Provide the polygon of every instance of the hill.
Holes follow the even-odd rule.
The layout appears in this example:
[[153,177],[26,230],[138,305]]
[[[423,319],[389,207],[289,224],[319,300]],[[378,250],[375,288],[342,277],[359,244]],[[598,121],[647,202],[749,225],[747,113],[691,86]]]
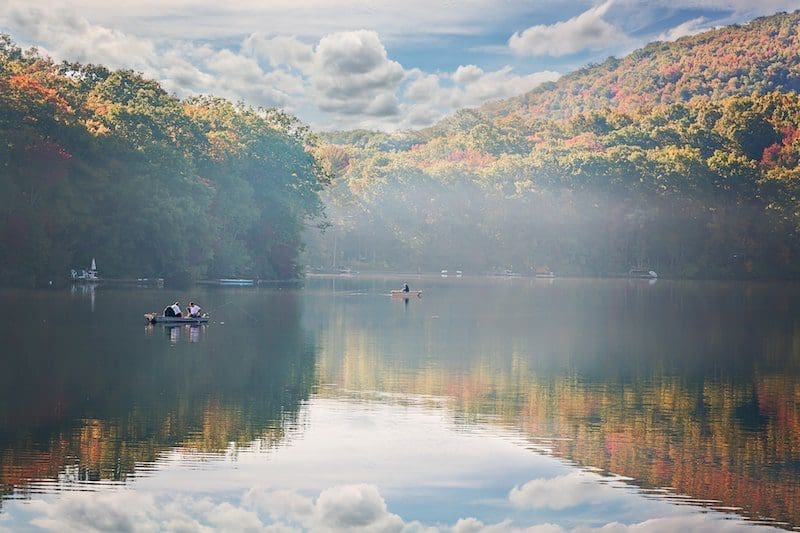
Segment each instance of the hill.
[[[757,18],[745,25],[734,25],[681,38],[673,42],[654,42],[620,59],[611,57],[601,64],[589,66],[566,75],[557,81],[545,84],[521,96],[483,106],[476,111],[488,120],[531,129],[540,121],[567,118],[586,111],[608,109],[629,113],[664,105],[680,103],[699,104],[752,93],[765,94],[772,91],[787,92],[800,91],[800,11]],[[433,133],[448,127],[446,120],[443,125],[432,128]]]
[[800,190],[800,102],[796,90],[800,81],[800,12],[757,19],[747,25],[722,28],[669,43],[653,43],[625,57],[583,69],[517,98],[462,111],[426,130],[393,136],[359,133],[354,144],[330,144],[318,153],[339,176],[325,195],[333,225],[327,236],[315,236],[308,258],[312,264],[436,271],[447,267],[483,272],[509,269],[531,273],[539,268],[577,275],[609,275],[645,266],[679,277],[800,277],[800,211],[797,207]]

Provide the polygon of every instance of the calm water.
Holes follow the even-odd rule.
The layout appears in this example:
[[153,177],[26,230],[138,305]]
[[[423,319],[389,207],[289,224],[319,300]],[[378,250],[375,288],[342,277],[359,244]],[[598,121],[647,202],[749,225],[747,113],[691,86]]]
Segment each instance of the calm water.
[[[0,293],[0,529],[231,530],[268,528],[391,531],[510,529],[536,527],[535,532],[601,528],[613,531],[800,529],[800,289],[796,285],[461,278],[407,280],[425,296],[403,303],[386,295],[405,280],[358,277],[308,280],[303,288],[168,290],[106,287]],[[145,327],[142,315],[175,300],[197,299],[214,318],[204,327]]]

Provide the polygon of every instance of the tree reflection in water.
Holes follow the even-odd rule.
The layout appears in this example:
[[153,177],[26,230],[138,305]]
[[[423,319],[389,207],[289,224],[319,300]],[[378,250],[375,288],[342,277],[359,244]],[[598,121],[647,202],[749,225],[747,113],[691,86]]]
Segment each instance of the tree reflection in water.
[[[8,341],[6,355],[0,359],[0,489],[4,495],[23,496],[31,490],[31,485],[91,481],[123,482],[132,476],[140,475],[167,450],[178,449],[197,454],[222,454],[233,445],[246,445],[259,440],[264,448],[277,444],[298,424],[298,409],[309,396],[314,380],[314,347],[308,336],[300,328],[297,294],[283,294],[249,303],[257,306],[264,319],[257,327],[213,324],[205,327],[147,328],[143,336],[139,321],[126,316],[127,324],[75,318],[74,302],[56,298],[30,300],[30,294],[6,293],[8,305],[27,299],[34,304],[33,314],[65,317],[48,326],[5,317],[2,334]],[[116,298],[108,298],[97,303],[114,309],[122,307]]]

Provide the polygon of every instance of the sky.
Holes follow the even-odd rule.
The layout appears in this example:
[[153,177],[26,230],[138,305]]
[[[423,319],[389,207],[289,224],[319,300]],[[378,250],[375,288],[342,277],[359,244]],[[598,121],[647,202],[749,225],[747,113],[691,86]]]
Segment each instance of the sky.
[[7,33],[23,48],[34,46],[55,59],[102,64],[112,68],[133,69],[160,81],[166,89],[180,97],[210,93],[252,105],[286,109],[319,130],[372,129],[391,131],[426,127],[459,109],[521,94],[589,63],[623,55],[654,40],[671,40],[732,23],[746,23],[756,17],[800,9],[800,0],[619,0],[593,1],[521,0],[344,0],[149,0],[118,2],[103,0],[3,0],[0,4],[0,33]]

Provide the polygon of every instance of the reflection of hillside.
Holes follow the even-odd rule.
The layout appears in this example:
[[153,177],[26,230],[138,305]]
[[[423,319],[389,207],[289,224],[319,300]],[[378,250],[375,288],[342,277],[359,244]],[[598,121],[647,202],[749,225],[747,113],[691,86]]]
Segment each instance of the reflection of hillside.
[[[419,319],[419,334],[413,337],[349,320],[347,307],[337,314],[339,322],[324,330],[319,367],[320,383],[334,383],[355,393],[373,391],[446,397],[459,418],[514,426],[534,438],[552,439],[552,449],[559,457],[633,478],[635,483],[647,488],[672,487],[669,492],[717,502],[713,505],[739,507],[750,517],[769,517],[800,525],[800,335],[793,322],[795,314],[754,316],[763,311],[764,294],[743,295],[754,315],[738,315],[730,309],[705,316],[714,299],[671,293],[666,303],[650,295],[632,298],[640,319],[615,319],[613,314],[595,310],[597,300],[583,295],[589,314],[578,316],[580,328],[541,315],[539,323],[529,321],[525,332],[512,316],[505,325],[489,316],[463,313],[459,322],[448,322],[441,310],[438,321]],[[568,300],[548,299],[551,314],[562,317],[577,311]],[[664,305],[664,313],[656,317],[655,306]],[[778,298],[778,306],[792,304]],[[455,348],[449,346],[446,339],[454,339]]]
[[[12,334],[10,356],[0,360],[0,447],[0,488],[4,494],[25,492],[29,483],[64,481],[123,481],[159,458],[164,452],[177,447],[193,454],[220,454],[233,444],[244,445],[258,439],[267,448],[284,439],[287,428],[296,427],[300,406],[308,397],[314,381],[314,352],[299,325],[297,302],[293,296],[285,295],[261,304],[261,312],[268,318],[256,327],[212,325],[199,343],[170,344],[168,336],[158,328],[153,335],[145,335],[138,324],[129,337],[118,330],[96,330],[75,334],[53,328],[42,335]],[[57,354],[47,347],[61,346]]]

